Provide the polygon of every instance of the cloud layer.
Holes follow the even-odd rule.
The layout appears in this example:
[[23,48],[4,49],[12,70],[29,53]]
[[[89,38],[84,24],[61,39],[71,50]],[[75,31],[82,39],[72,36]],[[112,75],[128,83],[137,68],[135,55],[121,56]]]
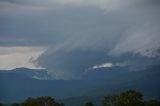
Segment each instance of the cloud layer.
[[20,47],[0,47],[0,70],[8,69],[6,70],[8,70],[20,67],[25,67],[35,69],[43,68],[41,67],[40,66],[35,64],[33,61],[35,61],[45,50],[45,48],[43,47],[22,47],[18,46]]
[[[0,0],[0,14],[2,14],[0,17],[0,22],[2,23],[0,27],[0,46],[44,46],[48,47],[47,51],[42,54],[37,60],[36,63],[47,69],[55,78],[60,79],[80,79],[87,68],[103,63],[112,63],[112,64],[121,62],[131,66],[135,66],[137,65],[145,67],[147,65],[155,64],[159,61],[160,51],[160,21],[159,23],[160,16],[159,7],[160,4],[158,0],[140,0],[93,0],[45,0],[47,1],[39,0],[30,0],[26,1],[14,0]],[[136,60],[130,59],[133,56],[137,56]],[[158,60],[153,61],[156,57]],[[137,61],[147,61],[145,62],[139,62]],[[125,58],[128,57],[129,59]]]

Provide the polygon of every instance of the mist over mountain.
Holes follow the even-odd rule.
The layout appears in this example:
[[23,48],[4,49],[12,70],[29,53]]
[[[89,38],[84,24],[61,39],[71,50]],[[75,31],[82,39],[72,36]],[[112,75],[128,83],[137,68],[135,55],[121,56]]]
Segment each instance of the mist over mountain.
[[53,79],[48,73],[45,69],[35,69],[21,68],[15,68],[17,69],[9,70],[0,70],[0,74],[4,74],[15,75],[19,75],[20,77],[20,75],[35,79],[43,80],[47,80],[51,79],[49,80]]

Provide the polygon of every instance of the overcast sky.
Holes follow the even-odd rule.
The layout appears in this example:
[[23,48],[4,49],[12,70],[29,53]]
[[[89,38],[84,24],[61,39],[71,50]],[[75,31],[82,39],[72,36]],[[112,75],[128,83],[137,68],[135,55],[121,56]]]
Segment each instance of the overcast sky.
[[12,69],[17,67],[40,68],[45,68],[57,79],[67,79],[78,78],[87,69],[91,67],[98,67],[104,66],[108,67],[129,65],[131,67],[139,66],[142,67],[146,67],[146,65],[151,65],[158,64],[160,55],[160,5],[159,0],[0,0],[0,69]]

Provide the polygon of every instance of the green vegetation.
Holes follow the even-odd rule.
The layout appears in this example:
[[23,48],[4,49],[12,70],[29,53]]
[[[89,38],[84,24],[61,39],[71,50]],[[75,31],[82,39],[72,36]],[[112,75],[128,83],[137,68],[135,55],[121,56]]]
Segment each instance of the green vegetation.
[[62,106],[64,105],[57,102],[55,102],[54,98],[50,97],[51,96],[47,96],[45,97],[40,97],[35,99],[31,98],[29,98],[22,103],[21,106]]
[[149,100],[151,101],[146,101],[145,104],[145,106],[160,106],[160,101],[154,100]]
[[0,106],[6,106],[4,104],[0,103]]
[[87,106],[94,106],[92,102],[88,102],[84,105]]
[[[102,102],[99,106],[160,106],[160,101],[156,100],[152,100],[146,101],[143,100],[143,95],[141,93],[134,90],[128,90],[128,91],[120,93],[115,95],[111,95],[104,97],[103,101]],[[9,105],[12,106],[64,106],[64,104],[63,103],[59,103],[53,98],[49,96],[44,96],[46,97],[30,98],[26,99],[24,102],[20,103],[16,103]],[[93,106],[95,105],[91,102],[87,102],[83,105],[86,106]],[[5,105],[0,103],[0,106],[7,106]],[[71,106],[74,106],[74,104],[71,104]]]
[[[55,99],[49,96],[44,96],[46,97],[31,98],[26,99],[23,103],[16,103],[9,105],[12,106],[65,106],[61,103],[59,103],[55,101]],[[0,106],[4,106],[6,105],[0,104]]]
[[134,90],[128,90],[128,91],[115,95],[107,96],[105,97],[102,103],[102,106],[160,106],[160,102],[156,100],[144,101],[143,100],[143,95],[141,93]]

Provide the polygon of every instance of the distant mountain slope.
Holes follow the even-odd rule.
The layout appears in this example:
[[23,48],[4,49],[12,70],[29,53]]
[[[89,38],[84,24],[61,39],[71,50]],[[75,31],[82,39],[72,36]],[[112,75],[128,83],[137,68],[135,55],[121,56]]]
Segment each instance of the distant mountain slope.
[[[160,70],[160,66],[155,66],[145,70],[139,71],[130,72],[125,70],[114,70],[110,71],[106,69],[101,70],[101,74],[93,71],[93,72],[94,76],[91,76],[91,79],[79,80],[38,80],[34,78],[33,79],[32,70],[30,69],[25,69],[29,71],[26,71],[19,69],[15,71],[11,72],[0,72],[0,102],[4,102],[8,103],[13,102],[18,102],[23,100],[28,97],[47,96],[45,95],[52,96],[58,98],[64,98],[81,96],[83,97],[85,96],[90,97],[101,97],[108,94],[111,94],[127,90],[128,89],[135,89],[143,93],[146,99],[147,98],[160,98]],[[104,79],[95,79],[94,78],[95,74],[97,78],[101,75],[105,75]],[[66,100],[65,98],[63,101],[69,104]],[[76,101],[82,101],[77,99],[76,99]],[[42,74],[42,76],[44,75],[46,74]],[[89,99],[84,99],[87,100]],[[70,105],[65,105],[68,106]]]
[[151,70],[146,70],[142,71],[130,72],[120,73],[120,74],[107,79],[105,84],[104,85],[100,87],[90,91],[92,93],[94,92],[95,95],[103,95],[105,93],[114,93],[116,91],[120,91],[130,89],[136,89],[142,92],[145,96],[147,98],[153,97],[154,98],[159,98],[160,100],[160,70],[158,69],[153,70],[153,69]]
[[21,68],[17,68],[12,70],[6,70],[8,71],[4,70],[0,70],[0,75],[1,73],[12,74],[18,74],[25,75],[31,78],[43,80],[48,80],[53,79],[47,72],[45,69],[35,69]]
[[52,96],[58,98],[68,97],[75,96],[82,96],[86,94],[84,93],[92,88],[94,88],[97,86],[98,82],[91,81],[73,80],[66,80],[68,81],[62,80],[40,80],[32,79],[26,76],[17,74],[2,74],[0,76],[0,101],[9,102],[21,101],[27,98],[28,97],[32,97],[43,96],[47,95]]

